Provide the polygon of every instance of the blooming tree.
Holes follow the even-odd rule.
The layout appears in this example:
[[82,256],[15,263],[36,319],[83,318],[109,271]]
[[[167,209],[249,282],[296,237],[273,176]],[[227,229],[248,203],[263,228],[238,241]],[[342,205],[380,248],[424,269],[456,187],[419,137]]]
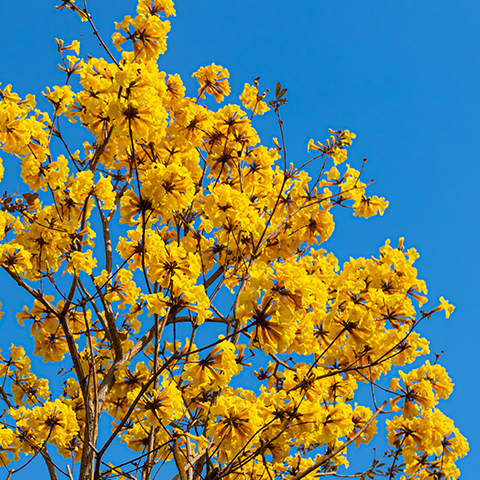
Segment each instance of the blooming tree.
[[[158,474],[184,480],[286,479],[338,476],[347,465],[348,449],[364,445],[372,459],[358,474],[348,469],[345,474],[361,478],[457,479],[460,474],[454,463],[468,451],[467,441],[436,405],[453,391],[451,380],[436,360],[404,371],[400,368],[429,353],[428,342],[414,330],[420,321],[443,309],[448,318],[454,307],[441,297],[439,304],[424,311],[426,287],[413,265],[418,256],[415,250],[385,243],[377,258],[352,258],[340,268],[334,254],[318,247],[334,231],[334,211],[341,206],[364,218],[385,212],[386,199],[367,196],[360,170],[346,164],[348,149],[356,135],[347,130],[332,131],[329,140],[308,142],[312,158],[299,168],[287,162],[281,115],[286,92],[279,83],[274,92],[262,92],[258,78],[240,94],[241,103],[210,107],[230,94],[227,68],[213,64],[195,72],[199,92],[189,98],[179,75],[160,72],[156,59],[164,53],[174,7],[172,0],[139,0],[136,15],[117,23],[112,43],[120,53],[115,54],[99,36],[85,3],[78,7],[73,0],[62,0],[57,9],[70,9],[91,26],[108,58],[79,57],[79,41],[68,45],[56,40],[66,83],[41,92],[52,105],[49,113],[38,110],[33,94],[21,99],[9,85],[0,90],[0,142],[3,152],[20,160],[23,191],[9,192],[0,200],[0,264],[5,274],[32,298],[16,316],[35,341],[32,353],[20,337],[1,358],[3,416],[0,428],[0,461],[11,476],[34,457],[42,458],[51,479],[153,479]],[[255,116],[269,112],[280,131],[269,147],[263,145],[253,125]],[[32,372],[30,354],[38,356],[55,370],[63,366],[63,387]],[[76,125],[84,141],[78,151],[64,132],[66,121]],[[380,455],[365,445],[373,442],[379,428],[388,440],[388,450]],[[311,178],[304,167],[314,160],[320,166],[318,176]],[[111,452],[121,449],[124,462],[111,462]]]

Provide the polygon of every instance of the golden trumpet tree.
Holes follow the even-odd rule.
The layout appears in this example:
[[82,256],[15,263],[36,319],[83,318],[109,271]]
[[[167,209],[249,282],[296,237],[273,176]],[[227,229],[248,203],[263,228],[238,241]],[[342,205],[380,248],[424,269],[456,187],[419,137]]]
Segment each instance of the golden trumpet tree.
[[[331,131],[330,139],[309,142],[310,160],[299,168],[288,162],[281,116],[286,90],[278,83],[273,92],[260,90],[259,78],[246,85],[238,104],[223,103],[230,93],[228,69],[213,63],[193,73],[200,87],[189,97],[179,75],[160,71],[156,60],[164,53],[174,7],[172,0],[139,0],[136,13],[117,24],[112,40],[117,53],[99,35],[85,3],[78,7],[73,0],[62,0],[57,9],[69,9],[90,25],[105,51],[106,58],[80,57],[80,43],[56,40],[66,83],[41,92],[51,104],[50,112],[38,111],[33,94],[20,99],[9,84],[0,90],[0,142],[3,152],[20,162],[23,191],[6,193],[0,201],[0,264],[5,274],[32,298],[16,316],[35,343],[30,352],[27,333],[0,356],[2,416],[0,431],[0,461],[11,477],[34,457],[43,458],[49,478],[94,479],[172,478],[184,480],[296,480],[344,474],[360,478],[456,479],[460,474],[454,463],[469,450],[466,440],[436,405],[453,391],[451,380],[436,360],[400,370],[429,351],[428,342],[414,330],[420,321],[443,309],[448,318],[454,308],[442,297],[438,305],[422,311],[427,285],[417,278],[415,249],[385,243],[377,257],[352,259],[340,267],[334,254],[318,247],[333,234],[335,210],[343,206],[362,218],[383,213],[388,203],[382,198],[368,196],[360,169],[347,165],[347,150],[356,136],[348,130]],[[359,473],[348,469],[348,450],[374,442],[378,429],[390,446]],[[54,369],[65,364],[62,389],[33,371],[30,356],[35,354]],[[268,113],[280,131],[268,147],[260,142],[254,117]],[[64,129],[69,121],[84,137],[81,150],[73,150]],[[112,463],[110,454],[120,448],[124,462]],[[313,161],[320,172],[312,179],[306,168]]]

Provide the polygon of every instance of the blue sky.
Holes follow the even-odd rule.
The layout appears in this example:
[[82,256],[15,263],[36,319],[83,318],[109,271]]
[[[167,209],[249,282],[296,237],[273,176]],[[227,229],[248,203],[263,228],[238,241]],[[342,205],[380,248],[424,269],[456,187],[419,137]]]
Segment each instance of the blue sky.
[[[459,463],[463,479],[477,478],[480,442],[478,357],[479,313],[474,300],[480,290],[478,249],[480,232],[476,202],[480,175],[478,126],[480,122],[480,60],[480,3],[476,0],[362,0],[319,0],[315,1],[259,0],[178,0],[169,38],[169,51],[159,60],[163,71],[180,74],[192,96],[197,88],[191,76],[199,67],[214,62],[227,68],[231,73],[232,101],[236,103],[245,83],[260,75],[262,87],[273,90],[278,80],[288,89],[288,104],[283,112],[289,161],[301,166],[307,158],[306,147],[309,138],[321,140],[328,136],[328,128],[351,130],[358,135],[348,156],[352,166],[360,167],[362,157],[368,157],[364,178],[376,180],[369,192],[388,198],[391,210],[382,217],[367,220],[353,218],[346,212],[337,212],[337,229],[326,245],[342,262],[352,257],[375,255],[388,237],[395,243],[401,235],[420,252],[419,277],[426,280],[432,305],[442,295],[457,307],[448,321],[438,315],[421,326],[421,333],[431,340],[431,352],[445,351],[441,359],[457,386],[450,400],[440,405],[470,441],[471,454]],[[103,55],[86,23],[82,23],[70,11],[55,12],[51,0],[0,3],[0,80],[3,86],[11,82],[18,94],[39,93],[48,85],[62,84],[63,77],[56,67],[58,60],[54,38],[82,41],[82,54]],[[135,0],[89,0],[89,7],[99,31],[107,41],[114,29],[113,21],[120,21],[125,14],[134,14]],[[265,143],[279,134],[273,116],[260,117],[256,125]],[[1,319],[2,345],[10,345],[12,316]],[[16,188],[15,166],[5,163],[12,173],[0,189]],[[17,291],[2,275],[2,300]]]

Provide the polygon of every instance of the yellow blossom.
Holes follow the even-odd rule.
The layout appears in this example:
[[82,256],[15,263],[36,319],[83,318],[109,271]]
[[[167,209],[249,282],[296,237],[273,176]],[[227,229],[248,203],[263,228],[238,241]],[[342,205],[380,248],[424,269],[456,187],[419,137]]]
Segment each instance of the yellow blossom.
[[206,67],[201,67],[198,71],[193,74],[192,77],[196,77],[200,85],[199,92],[200,98],[205,98],[205,92],[214,96],[215,100],[219,102],[223,101],[224,97],[230,95],[230,87],[228,82],[229,74],[228,70],[221,66],[217,66],[214,63]]

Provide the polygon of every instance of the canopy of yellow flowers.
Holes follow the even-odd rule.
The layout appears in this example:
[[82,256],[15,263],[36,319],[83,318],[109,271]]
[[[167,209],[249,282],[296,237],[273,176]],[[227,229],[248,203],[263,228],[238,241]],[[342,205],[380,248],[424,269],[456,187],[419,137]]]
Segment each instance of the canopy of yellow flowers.
[[[61,395],[50,392],[48,378],[38,378],[22,345],[15,345],[0,359],[3,381],[0,392],[7,408],[0,431],[0,462],[5,465],[45,451],[48,444],[82,464],[81,475],[94,471],[97,479],[107,446],[97,445],[99,418],[111,417],[113,434],[133,452],[148,452],[149,466],[173,459],[182,479],[196,471],[216,472],[217,478],[286,479],[313,478],[317,472],[331,473],[347,463],[347,445],[369,444],[376,435],[378,419],[387,416],[386,429],[394,466],[403,458],[408,479],[456,479],[460,475],[454,461],[466,454],[469,445],[450,419],[438,410],[438,402],[452,393],[452,382],[441,365],[428,363],[405,373],[397,370],[429,352],[428,342],[414,330],[419,321],[442,309],[448,317],[454,309],[445,299],[428,311],[419,310],[426,301],[427,285],[416,277],[417,251],[385,243],[377,258],[352,258],[340,268],[334,255],[317,246],[333,235],[335,208],[347,208],[362,218],[384,213],[388,203],[384,198],[368,197],[360,171],[347,164],[347,150],[356,136],[348,130],[332,131],[328,140],[308,142],[320,174],[312,179],[305,169],[287,163],[280,111],[286,100],[280,84],[270,102],[256,80],[240,95],[241,105],[226,104],[217,109],[208,107],[210,97],[221,104],[230,93],[228,69],[212,63],[193,74],[200,86],[194,97],[189,97],[179,75],[160,71],[156,60],[166,51],[170,22],[164,18],[176,14],[172,0],[139,0],[135,17],[127,16],[117,25],[112,41],[122,57],[118,62],[105,45],[108,58],[80,57],[78,40],[67,46],[56,40],[67,83],[43,91],[51,106],[51,114],[37,109],[34,95],[21,99],[9,85],[0,90],[0,149],[19,160],[26,193],[6,194],[0,201],[0,266],[33,299],[18,315],[18,322],[29,327],[35,346],[33,354],[50,363],[71,359],[71,367]],[[262,144],[253,124],[256,116],[271,111],[278,119],[281,140],[274,139],[270,147]],[[86,132],[81,150],[72,151],[60,127],[65,119]],[[63,0],[59,8],[69,9],[94,26],[90,13],[70,0]],[[372,396],[356,396],[360,383],[371,385]],[[122,468],[110,467],[101,478],[119,477]],[[255,373],[244,384],[237,379],[249,370]],[[63,154],[52,155],[54,140],[63,148]]]

